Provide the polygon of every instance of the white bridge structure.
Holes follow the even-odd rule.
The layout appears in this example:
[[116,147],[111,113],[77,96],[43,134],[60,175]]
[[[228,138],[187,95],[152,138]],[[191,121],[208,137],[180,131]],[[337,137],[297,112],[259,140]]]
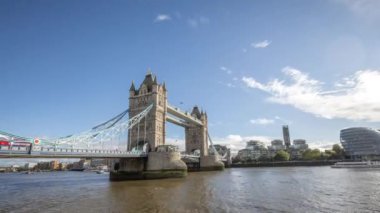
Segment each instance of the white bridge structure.
[[[165,125],[166,121],[185,128],[186,151],[182,154],[183,158],[199,158],[207,156],[211,153],[218,154],[215,150],[209,153],[209,143],[213,145],[207,129],[207,114],[195,106],[191,113],[182,111],[178,108],[167,103],[167,93],[165,84],[159,84],[156,77],[149,72],[137,90],[133,82],[130,89],[129,108],[111,119],[88,130],[79,133],[57,138],[36,138],[24,137],[2,131],[0,131],[0,158],[146,158],[149,152],[159,151],[161,146],[165,146]],[[221,156],[218,157],[222,160]]]

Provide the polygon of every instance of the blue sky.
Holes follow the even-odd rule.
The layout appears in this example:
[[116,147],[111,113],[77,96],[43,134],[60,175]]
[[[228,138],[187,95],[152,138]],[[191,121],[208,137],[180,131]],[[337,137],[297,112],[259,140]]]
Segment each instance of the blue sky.
[[[20,135],[35,137],[55,137],[83,131],[110,118],[128,107],[128,91],[132,80],[139,84],[150,67],[160,82],[165,81],[168,89],[169,102],[188,111],[195,103],[208,112],[210,133],[216,142],[241,148],[248,139],[257,138],[267,141],[274,138],[281,138],[281,125],[289,123],[291,138],[304,138],[310,143],[318,147],[339,142],[339,129],[352,126],[364,126],[380,128],[380,88],[377,84],[380,80],[380,22],[379,1],[362,0],[290,1],[157,1],[20,1],[1,0],[0,5],[0,74],[1,83],[0,129]],[[183,144],[183,129],[168,124],[168,142]]]

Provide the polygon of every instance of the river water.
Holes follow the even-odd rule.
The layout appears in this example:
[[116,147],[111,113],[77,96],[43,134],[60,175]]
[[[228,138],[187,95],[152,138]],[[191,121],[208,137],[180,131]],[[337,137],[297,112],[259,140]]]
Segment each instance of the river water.
[[328,167],[284,167],[282,168],[239,168],[227,169],[222,172],[204,172],[190,173],[185,179],[172,179],[120,182],[109,182],[108,175],[89,172],[55,172],[28,174],[0,174],[0,212],[127,212],[369,212],[380,211],[380,170],[356,169],[332,169]]

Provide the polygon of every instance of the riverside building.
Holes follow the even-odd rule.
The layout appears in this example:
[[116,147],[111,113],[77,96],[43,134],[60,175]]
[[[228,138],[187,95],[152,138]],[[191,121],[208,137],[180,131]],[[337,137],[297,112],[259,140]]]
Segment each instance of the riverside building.
[[289,148],[291,144],[290,143],[290,136],[289,129],[288,125],[284,125],[282,126],[283,134],[284,142],[287,149]]
[[375,160],[380,160],[380,130],[370,128],[362,127],[351,127],[353,128],[348,128],[340,130],[340,140],[343,147],[347,156],[350,156],[351,159]]
[[252,140],[247,142],[246,148],[239,151],[237,156],[239,160],[243,161],[252,160],[257,160],[260,158],[267,158],[268,156],[268,150],[263,142],[255,140]]
[[292,160],[298,160],[302,158],[302,154],[307,148],[308,150],[308,144],[307,144],[305,139],[294,139],[293,141],[293,145],[290,146],[290,155]]
[[286,148],[286,146],[284,145],[282,140],[278,139],[271,141],[271,146],[268,146],[268,153],[269,157],[273,158],[276,154],[277,152],[281,150],[285,150]]

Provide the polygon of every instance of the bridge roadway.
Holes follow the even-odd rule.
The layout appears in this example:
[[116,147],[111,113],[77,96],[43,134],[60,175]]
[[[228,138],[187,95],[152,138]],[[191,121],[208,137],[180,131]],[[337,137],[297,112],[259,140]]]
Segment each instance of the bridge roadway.
[[[111,150],[89,149],[63,148],[41,147],[33,147],[31,153],[28,147],[18,147],[0,146],[0,158],[144,158],[148,156],[147,152],[139,151],[129,151]],[[182,155],[182,158],[199,158],[199,156],[193,155]]]
[[[167,110],[168,114],[170,114],[173,116],[167,116],[167,121],[168,121],[181,126],[187,126],[191,123],[196,125],[203,126],[203,123],[199,120],[190,115],[190,113],[186,112],[182,112],[179,108],[172,106],[168,104],[167,106]],[[173,117],[176,117],[180,119],[176,119]]]

